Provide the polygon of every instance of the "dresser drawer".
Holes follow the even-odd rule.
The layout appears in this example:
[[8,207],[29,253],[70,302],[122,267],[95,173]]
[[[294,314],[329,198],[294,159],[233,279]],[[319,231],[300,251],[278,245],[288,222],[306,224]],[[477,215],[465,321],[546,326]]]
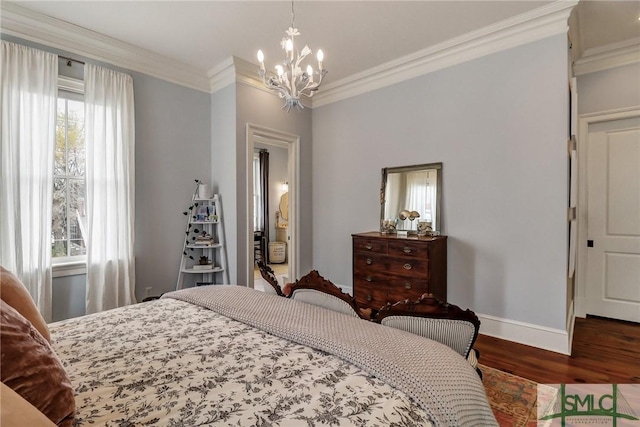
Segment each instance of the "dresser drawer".
[[398,278],[395,277],[387,279],[390,289],[389,293],[391,293],[391,289],[397,290],[397,292],[404,293],[418,293],[420,297],[424,293],[429,293],[429,284],[427,280],[423,279],[419,279],[414,277]]
[[362,238],[354,238],[353,242],[353,246],[354,252],[365,252],[385,254],[387,253],[387,242],[379,240]]
[[372,254],[358,253],[354,253],[354,270],[357,276],[372,275],[385,275],[389,268],[389,257],[382,255],[371,253]]
[[389,277],[382,274],[369,271],[362,271],[357,274],[354,278],[354,290],[362,286],[366,287],[369,286],[382,286],[386,288],[388,287],[390,282]]
[[387,294],[387,298],[391,301],[395,302],[407,299],[414,301],[416,300],[425,293],[429,293],[429,288],[427,280],[418,280],[412,277],[401,279],[393,279],[389,280],[389,288]]
[[388,254],[391,256],[414,257],[420,257],[418,258],[428,259],[428,246],[417,242],[405,241],[392,241],[388,243]]
[[403,258],[395,257],[388,257],[387,262],[388,268],[386,274],[396,276],[406,276],[424,280],[429,278],[429,264],[427,259],[413,258],[407,257]]
[[369,307],[377,310],[388,303],[387,291],[388,287],[386,284],[378,283],[370,283],[363,280],[357,280],[354,284],[354,297],[358,305],[364,307]]

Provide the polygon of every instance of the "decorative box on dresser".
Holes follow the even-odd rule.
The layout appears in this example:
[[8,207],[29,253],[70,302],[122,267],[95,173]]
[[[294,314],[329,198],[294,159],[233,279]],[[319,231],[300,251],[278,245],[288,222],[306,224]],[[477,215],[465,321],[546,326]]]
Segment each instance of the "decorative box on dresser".
[[447,236],[420,236],[398,237],[394,234],[382,234],[378,232],[352,234],[353,240],[353,283],[354,297],[359,305],[378,310],[388,302],[394,302],[406,299],[417,300],[423,293],[431,293],[437,298],[444,302],[447,296]]

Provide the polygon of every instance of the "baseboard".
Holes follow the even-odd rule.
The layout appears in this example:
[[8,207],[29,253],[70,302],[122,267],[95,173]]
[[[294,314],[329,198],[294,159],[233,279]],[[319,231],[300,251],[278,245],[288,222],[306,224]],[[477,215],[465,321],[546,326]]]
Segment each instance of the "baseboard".
[[571,353],[573,337],[575,322],[575,314],[574,310],[575,300],[571,302],[567,319],[568,342],[569,355]]
[[567,331],[545,327],[537,325],[477,313],[481,323],[480,333],[486,335],[535,347],[563,354],[570,355],[570,346],[569,337]]
[[[498,317],[476,313],[481,322],[480,333],[486,335],[535,347],[563,354],[570,355],[571,345],[571,340],[573,335],[574,317],[574,306],[572,302],[567,323],[567,331],[561,330]],[[338,285],[343,291],[353,295],[353,290],[351,286],[345,285]]]

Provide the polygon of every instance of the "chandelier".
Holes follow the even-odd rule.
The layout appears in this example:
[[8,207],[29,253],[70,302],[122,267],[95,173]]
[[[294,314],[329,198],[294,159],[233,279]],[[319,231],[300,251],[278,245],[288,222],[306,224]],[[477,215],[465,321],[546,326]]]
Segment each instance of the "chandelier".
[[307,65],[306,70],[302,72],[301,63],[312,51],[306,44],[301,52],[295,50],[294,37],[301,35],[294,23],[295,17],[292,1],[291,6],[291,25],[285,33],[288,36],[282,39],[281,44],[286,56],[282,63],[275,66],[276,72],[267,72],[264,63],[264,55],[262,50],[258,50],[257,57],[260,64],[259,73],[266,87],[285,100],[283,108],[289,112],[293,106],[300,110],[304,108],[300,100],[300,96],[311,98],[319,88],[327,71],[323,66],[324,55],[321,49],[317,50],[318,69],[314,70],[311,65]]

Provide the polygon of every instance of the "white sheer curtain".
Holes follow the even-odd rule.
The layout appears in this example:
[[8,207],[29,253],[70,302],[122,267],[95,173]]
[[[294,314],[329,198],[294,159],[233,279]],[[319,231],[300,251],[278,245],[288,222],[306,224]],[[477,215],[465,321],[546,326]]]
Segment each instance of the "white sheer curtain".
[[254,152],[253,165],[253,190],[254,210],[253,214],[254,220],[254,231],[261,231],[264,225],[263,220],[262,214],[263,209],[262,202],[262,196],[260,160],[259,154],[256,152]]
[[424,220],[432,222],[432,226],[435,231],[436,228],[437,214],[437,210],[433,208],[438,204],[436,200],[437,180],[437,172],[433,171],[427,171],[427,204],[425,207],[425,216]]
[[403,173],[388,173],[385,192],[385,206],[384,219],[389,220],[393,220],[398,218],[398,214],[401,210],[405,209],[403,205],[405,201],[406,193],[406,175]]
[[415,171],[407,173],[407,199],[405,204],[409,210],[414,210],[421,214],[421,219],[424,220],[428,210],[430,214],[430,203],[428,191],[428,171]]
[[0,190],[0,263],[19,277],[24,283],[46,321],[51,321],[51,243],[53,175],[58,66],[56,55],[8,42],[2,40],[1,65],[1,137],[0,160],[1,175]]
[[86,310],[87,314],[135,303],[134,224],[134,151],[135,139],[133,82],[131,76],[86,63],[85,68],[85,105],[87,204],[87,232],[88,236],[87,261],[87,291]]

